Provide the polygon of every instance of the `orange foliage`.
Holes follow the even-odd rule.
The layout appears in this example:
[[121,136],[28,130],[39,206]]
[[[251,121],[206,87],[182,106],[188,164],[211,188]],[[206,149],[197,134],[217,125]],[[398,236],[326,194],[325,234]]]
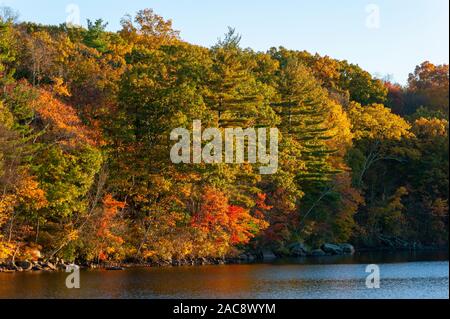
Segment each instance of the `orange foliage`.
[[111,246],[115,244],[121,245],[124,241],[122,237],[118,236],[113,233],[112,229],[115,225],[115,219],[119,211],[125,207],[125,203],[117,201],[111,196],[113,195],[107,194],[103,199],[103,209],[98,219],[97,230],[96,234],[101,242],[99,246],[98,256],[100,260],[106,260],[108,257],[108,251],[112,251]]
[[260,230],[267,228],[268,224],[263,220],[252,216],[248,210],[238,206],[230,205],[228,199],[223,192],[213,188],[206,188],[201,198],[201,208],[192,218],[192,225],[208,233],[217,234],[221,235],[225,234],[229,236],[229,243],[233,245],[238,244],[244,244],[249,242],[251,238],[255,237]]
[[38,210],[45,207],[48,203],[44,191],[39,187],[39,183],[32,177],[27,176],[18,185],[16,194],[19,203],[30,210]]
[[65,104],[53,97],[51,93],[41,90],[35,105],[36,111],[45,124],[50,124],[49,131],[54,134],[60,143],[70,145],[81,143],[95,146],[102,144],[100,134],[100,132],[92,130],[83,125],[75,110],[70,106]]
[[229,227],[231,234],[230,240],[232,245],[239,244],[245,244],[249,242],[251,238],[255,237],[256,233],[263,229],[267,228],[268,224],[264,221],[258,219],[251,216],[248,210],[238,206],[229,206],[228,209],[229,223]]
[[98,236],[103,237],[112,238],[117,241],[122,241],[122,239],[118,238],[111,234],[109,227],[110,227],[112,221],[116,215],[119,209],[123,209],[125,207],[125,203],[117,201],[108,193],[103,200],[103,210],[102,215],[100,219],[97,234]]

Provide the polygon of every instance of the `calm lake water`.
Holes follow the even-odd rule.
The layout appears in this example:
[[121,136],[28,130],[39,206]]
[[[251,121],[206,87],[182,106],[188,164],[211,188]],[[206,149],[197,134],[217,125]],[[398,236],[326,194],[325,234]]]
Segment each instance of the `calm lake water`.
[[[66,273],[0,273],[0,298],[165,298],[267,298],[271,299],[284,298],[290,299],[323,298],[347,298],[351,299],[372,298],[394,299],[411,298],[449,298],[449,271],[448,252],[412,253],[382,253],[363,254],[352,256],[328,257],[286,260],[278,260],[271,263],[213,266],[154,268],[137,268],[124,271],[105,271],[101,270],[81,271],[80,289],[67,289],[65,285]],[[368,264],[379,264],[381,275],[381,289],[367,289],[365,283],[367,274],[365,271]]]

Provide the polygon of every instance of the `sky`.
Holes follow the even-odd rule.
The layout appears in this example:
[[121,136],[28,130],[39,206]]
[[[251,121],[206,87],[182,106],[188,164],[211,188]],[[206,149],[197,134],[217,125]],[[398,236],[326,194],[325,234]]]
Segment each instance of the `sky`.
[[141,9],[152,8],[158,14],[173,21],[174,29],[181,31],[181,37],[188,42],[205,46],[212,46],[226,32],[228,26],[234,27],[242,36],[242,46],[251,48],[257,51],[265,51],[272,47],[283,46],[290,49],[303,50],[344,60],[357,64],[377,77],[388,76],[392,80],[405,85],[409,73],[413,72],[415,66],[427,60],[435,64],[449,63],[449,0],[241,0],[68,0],[0,0],[0,6],[8,6],[19,12],[19,21],[31,21],[46,24],[59,24],[65,22],[68,18],[75,22],[79,19],[81,25],[86,25],[86,19],[93,19],[101,18],[109,23],[108,30],[115,31],[120,29],[120,19],[126,14],[133,14]]

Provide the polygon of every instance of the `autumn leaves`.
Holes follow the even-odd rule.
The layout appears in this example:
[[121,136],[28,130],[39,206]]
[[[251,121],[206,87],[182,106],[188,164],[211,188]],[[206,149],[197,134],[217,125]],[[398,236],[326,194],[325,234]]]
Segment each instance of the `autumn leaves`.
[[279,255],[288,254],[291,243],[319,246],[324,242],[352,242],[359,245],[376,245],[380,234],[430,243],[445,243],[448,232],[448,103],[448,66],[435,66],[428,62],[417,67],[406,88],[378,80],[356,65],[328,57],[280,48],[257,52],[239,47],[240,36],[232,29],[214,47],[206,48],[183,42],[168,22],[150,10],[141,10],[135,18],[125,17],[120,32],[107,32],[103,20],[90,22],[87,29],[22,23],[0,22],[0,259],[10,258],[17,249],[19,253],[37,245],[44,255],[91,262],[130,260],[155,262],[209,257],[220,258],[247,250],[271,249]]

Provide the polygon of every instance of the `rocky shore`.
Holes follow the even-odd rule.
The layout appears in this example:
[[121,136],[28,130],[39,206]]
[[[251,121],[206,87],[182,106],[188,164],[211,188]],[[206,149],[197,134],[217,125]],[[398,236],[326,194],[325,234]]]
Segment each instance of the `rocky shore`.
[[39,260],[41,261],[33,261],[23,260],[25,261],[20,261],[0,263],[0,272],[17,272],[40,271],[49,271],[66,270],[66,265],[63,260],[62,262],[58,261],[53,262],[45,261]]
[[[111,271],[117,271],[124,270],[135,267],[167,267],[190,266],[215,265],[249,263],[274,260],[280,258],[300,258],[353,255],[356,251],[355,247],[348,243],[339,244],[333,243],[327,243],[322,245],[318,248],[310,248],[302,243],[293,243],[282,249],[266,249],[254,251],[246,251],[232,257],[216,258],[193,258],[178,260],[165,260],[146,262],[138,262],[129,260],[121,263],[83,263],[81,262],[77,265],[82,269],[99,269]],[[58,258],[48,261],[41,258],[36,261],[20,261],[0,262],[0,272],[12,273],[17,272],[42,271],[65,271],[69,264],[63,260]],[[443,248],[411,244],[393,239],[384,238],[387,244],[379,247],[364,247],[358,248],[358,252],[377,251],[395,251],[408,250],[412,251],[421,250],[437,250]]]
[[[351,255],[355,253],[354,247],[349,244],[323,244],[320,249],[310,250],[304,245],[299,243],[289,245],[289,250],[284,252],[268,250],[254,251],[244,252],[236,256],[220,258],[194,258],[179,260],[165,260],[141,263],[141,262],[128,261],[121,263],[116,263],[112,264],[106,263],[102,264],[90,263],[79,263],[80,268],[91,269],[101,269],[115,271],[133,267],[166,267],[189,266],[235,264],[269,260],[277,258],[294,257],[324,256],[339,255]],[[68,265],[61,259],[57,258],[51,261],[46,261],[42,259],[35,261],[28,261],[30,260],[0,263],[0,272],[9,272],[48,271],[65,271]]]

